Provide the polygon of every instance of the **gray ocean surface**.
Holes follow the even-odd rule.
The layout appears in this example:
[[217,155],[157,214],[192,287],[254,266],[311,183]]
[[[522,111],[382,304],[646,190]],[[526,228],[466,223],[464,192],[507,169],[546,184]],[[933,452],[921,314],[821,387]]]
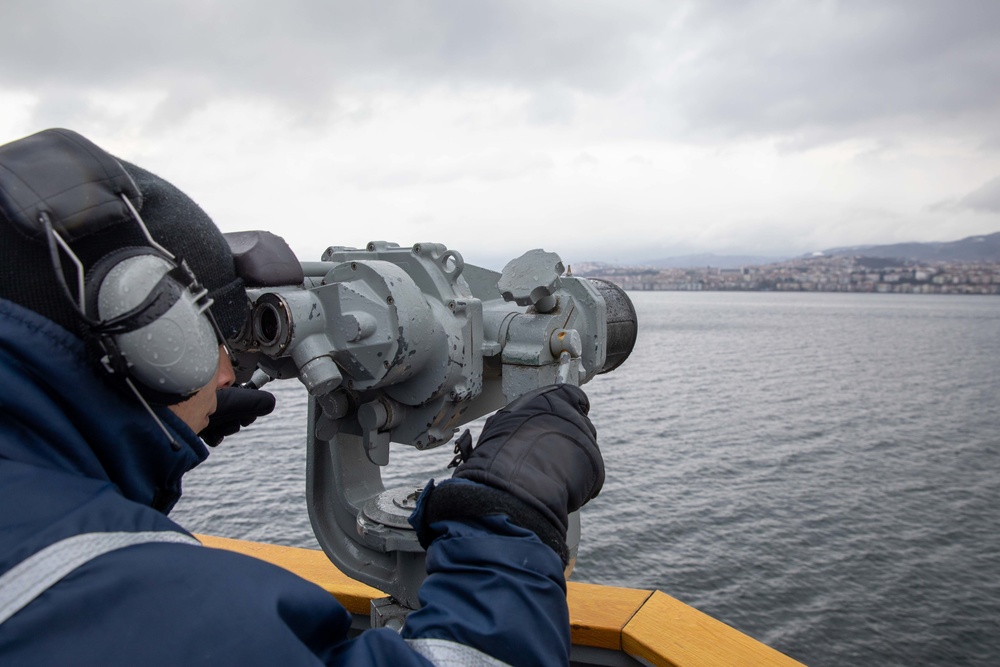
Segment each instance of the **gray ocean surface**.
[[[585,385],[608,471],[604,491],[582,511],[583,539],[573,580],[663,591],[810,665],[1000,665],[1000,298],[926,295],[632,292],[641,327],[635,351],[622,367]],[[276,415],[225,441],[206,462],[185,478],[185,495],[171,516],[192,531],[317,549],[304,504],[306,392],[295,381],[270,383],[279,401]],[[448,477],[451,444],[425,453],[397,444],[383,477],[388,488]],[[470,425],[476,436],[482,421]]]

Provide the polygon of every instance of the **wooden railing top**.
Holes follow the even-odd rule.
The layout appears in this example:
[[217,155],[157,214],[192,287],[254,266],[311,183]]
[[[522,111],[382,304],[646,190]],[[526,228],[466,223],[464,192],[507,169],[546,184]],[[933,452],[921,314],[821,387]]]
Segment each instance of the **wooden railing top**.
[[[622,652],[660,667],[715,667],[725,665],[789,667],[800,663],[727,625],[661,592],[570,582],[567,595],[573,644]],[[282,567],[318,585],[332,594],[350,613],[364,616],[369,614],[371,600],[385,597],[381,591],[351,579],[339,571],[321,551],[289,547],[202,535],[197,535],[205,546],[243,553]]]

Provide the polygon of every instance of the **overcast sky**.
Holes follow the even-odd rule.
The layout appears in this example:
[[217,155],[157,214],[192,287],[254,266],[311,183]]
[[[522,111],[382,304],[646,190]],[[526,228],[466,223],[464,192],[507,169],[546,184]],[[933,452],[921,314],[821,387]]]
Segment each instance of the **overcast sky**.
[[590,260],[627,262],[700,252],[788,256],[844,245],[950,240],[1000,231],[1000,1],[841,2],[572,0],[272,1],[203,0],[178,2],[1,0],[0,13],[0,144],[51,126],[74,128],[105,148],[176,183],[204,207],[224,230],[268,229],[285,237],[302,259],[317,259],[327,245],[363,246],[369,240],[442,242],[474,263],[497,267],[534,246],[557,252],[568,262]]

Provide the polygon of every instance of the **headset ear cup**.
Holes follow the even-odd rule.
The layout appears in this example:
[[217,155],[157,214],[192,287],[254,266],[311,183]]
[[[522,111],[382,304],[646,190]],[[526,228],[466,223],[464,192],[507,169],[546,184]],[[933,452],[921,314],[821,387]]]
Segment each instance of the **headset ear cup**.
[[[164,255],[149,247],[133,247],[116,250],[103,258],[91,269],[87,283],[87,312],[104,325],[119,319],[128,323],[111,333],[101,331],[101,324],[92,332],[99,338],[110,339],[112,344],[99,345],[103,354],[121,356],[118,360],[102,364],[116,376],[115,368],[125,368],[139,391],[150,401],[162,404],[173,404],[185,399],[209,383],[217,370],[219,358],[219,342],[206,312],[208,303],[195,294],[172,273],[178,266]],[[150,304],[150,296],[157,297],[155,305]]]

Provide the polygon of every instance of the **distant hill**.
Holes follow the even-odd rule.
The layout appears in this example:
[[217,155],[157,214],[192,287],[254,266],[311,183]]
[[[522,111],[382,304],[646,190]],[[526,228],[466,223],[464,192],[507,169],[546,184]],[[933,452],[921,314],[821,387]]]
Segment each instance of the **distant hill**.
[[826,256],[857,256],[898,259],[914,261],[983,262],[1000,262],[1000,232],[988,235],[974,236],[951,242],[923,243],[908,243],[872,246],[858,246],[835,248],[822,252]]
[[[760,266],[816,256],[852,256],[869,258],[869,263],[874,268],[893,265],[893,261],[934,262],[1000,262],[1000,231],[992,234],[969,237],[958,241],[927,243],[907,243],[883,245],[864,245],[832,248],[819,253],[797,257],[780,256],[718,255],[709,253],[675,256],[627,264],[631,268],[642,267],[648,269],[703,269],[707,267],[719,269],[735,269],[751,266]],[[626,268],[625,264],[589,261],[577,263],[583,271],[595,272]]]
[[[974,236],[951,242],[919,243],[910,243],[840,247],[826,250],[819,254],[827,256],[851,256],[924,262],[933,261],[962,262],[1000,262],[1000,232],[987,235]],[[718,255],[707,253],[663,258],[641,262],[641,266],[656,268],[680,268],[685,269],[710,267],[721,269],[730,269],[771,264],[785,261],[790,257],[733,255]]]

